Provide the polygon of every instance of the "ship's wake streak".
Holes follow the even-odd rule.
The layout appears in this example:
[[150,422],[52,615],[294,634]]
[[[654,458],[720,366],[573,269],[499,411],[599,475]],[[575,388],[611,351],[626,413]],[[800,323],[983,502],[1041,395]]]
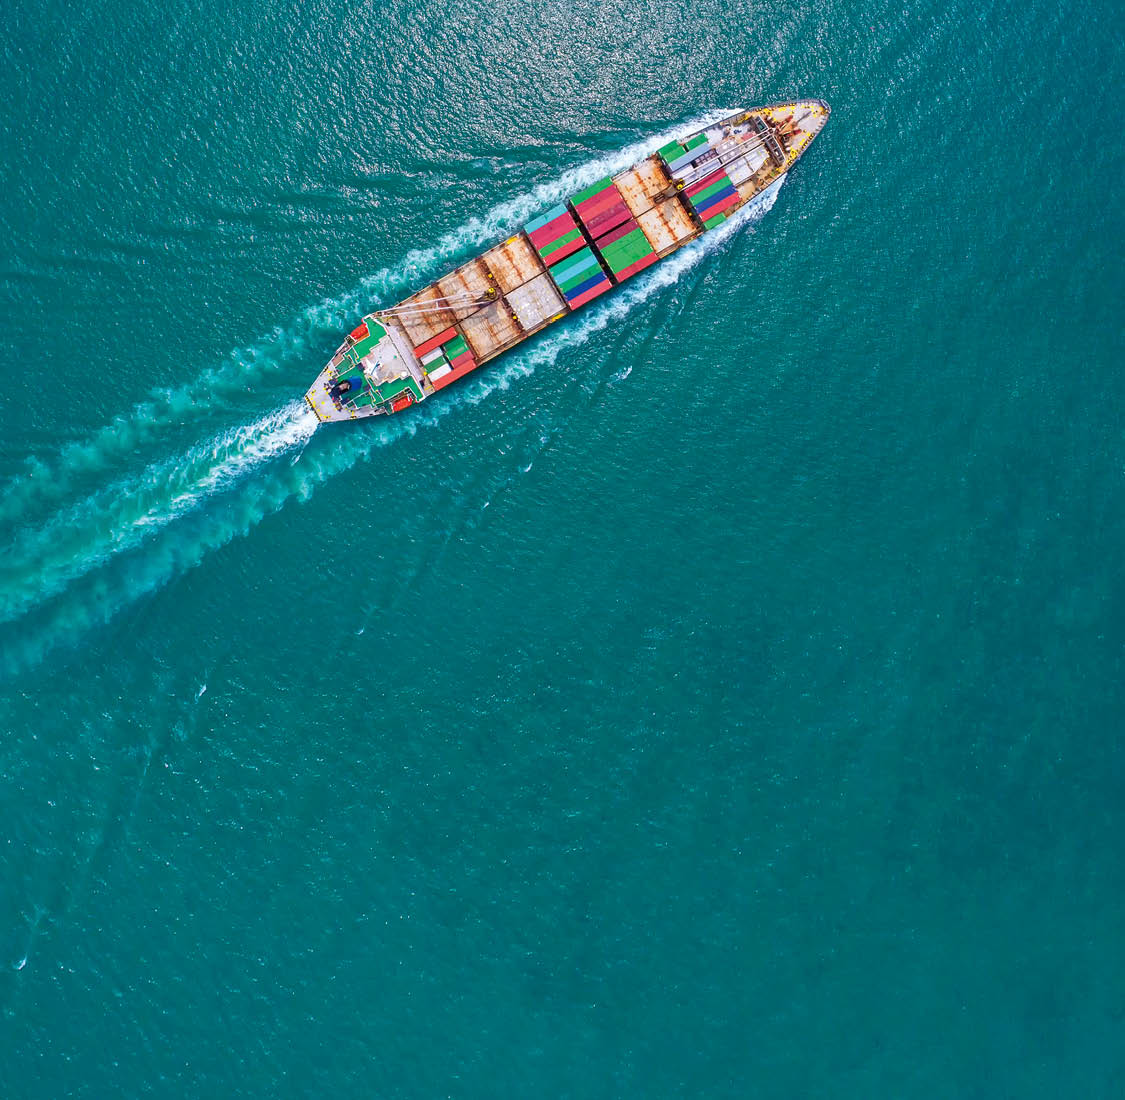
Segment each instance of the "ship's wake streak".
[[[0,571],[0,670],[9,675],[35,664],[55,645],[77,638],[203,560],[211,552],[245,534],[292,499],[306,500],[317,487],[402,437],[436,425],[453,410],[476,403],[519,378],[554,363],[565,350],[578,347],[681,278],[705,256],[725,246],[733,234],[768,211],[776,196],[776,185],[721,226],[630,281],[624,288],[555,328],[497,366],[486,368],[437,400],[398,417],[326,429],[308,446],[318,423],[302,402],[293,402],[253,421],[207,439],[173,457],[157,458],[135,474],[108,480],[93,492],[62,503],[43,523],[19,529]],[[584,179],[614,170],[619,157],[584,166],[550,189],[544,188],[504,207],[504,215],[519,218],[575,188]],[[367,281],[388,287],[426,275],[465,244],[453,245],[452,235],[431,251],[408,257],[405,265]],[[461,231],[475,243],[496,233],[502,224],[496,215]],[[324,317],[333,320],[345,309],[340,303],[322,303]],[[631,163],[644,153],[634,148],[619,155]],[[362,292],[366,303],[379,287],[371,285]],[[311,309],[300,323],[318,324]],[[111,447],[101,457],[109,471]]]
[[31,607],[57,594],[76,578],[89,573],[116,556],[138,547],[156,532],[202,504],[207,499],[228,490],[254,470],[309,439],[318,425],[314,414],[298,401],[256,421],[218,436],[174,458],[154,463],[137,476],[115,482],[60,511],[39,528],[19,533],[0,565],[0,623],[9,622]]
[[251,345],[234,350],[221,362],[203,370],[178,386],[155,389],[146,399],[81,440],[69,444],[53,457],[28,459],[19,474],[0,485],[0,542],[5,541],[5,529],[26,526],[81,494],[94,490],[129,467],[158,460],[168,435],[194,422],[214,426],[217,417],[243,406],[249,387],[281,380],[318,351],[333,346],[327,342],[374,305],[391,301],[397,294],[432,277],[444,265],[489,240],[515,230],[545,206],[551,205],[605,175],[622,170],[687,129],[696,129],[732,113],[728,110],[714,112],[609,155],[591,160],[452,229],[431,247],[411,251],[398,264],[366,276],[352,292],[308,306],[286,326],[279,327]]

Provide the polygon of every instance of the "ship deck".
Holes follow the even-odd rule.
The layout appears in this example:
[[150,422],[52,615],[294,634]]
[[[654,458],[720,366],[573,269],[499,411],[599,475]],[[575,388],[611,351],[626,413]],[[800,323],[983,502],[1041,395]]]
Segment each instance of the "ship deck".
[[[803,154],[828,119],[829,107],[817,99],[767,105],[738,113],[666,145],[632,167],[597,182],[531,222],[522,231],[454,269],[402,301],[369,315],[341,346],[308,393],[307,400],[321,420],[339,420],[397,411],[424,399],[720,224],[784,175]],[[348,393],[332,395],[345,382],[353,383]]]

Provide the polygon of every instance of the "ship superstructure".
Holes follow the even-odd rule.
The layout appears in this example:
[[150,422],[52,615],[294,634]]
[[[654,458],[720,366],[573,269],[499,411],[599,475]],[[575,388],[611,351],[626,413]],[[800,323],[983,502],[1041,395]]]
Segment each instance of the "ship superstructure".
[[740,112],[668,144],[627,170],[594,183],[532,220],[519,232],[398,303],[372,312],[350,333],[308,391],[306,400],[322,422],[396,413],[421,402],[711,230],[781,180],[825,124],[831,109],[818,99],[763,106]]

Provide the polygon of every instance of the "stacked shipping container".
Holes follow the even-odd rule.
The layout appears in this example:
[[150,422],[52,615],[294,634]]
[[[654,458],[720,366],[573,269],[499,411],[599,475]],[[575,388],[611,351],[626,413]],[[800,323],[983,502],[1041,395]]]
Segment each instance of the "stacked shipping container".
[[605,234],[626,222],[631,216],[630,212],[617,188],[610,177],[606,177],[571,197],[570,204],[591,237],[595,239]]
[[478,364],[464,338],[455,327],[450,327],[414,349],[431,383],[439,390],[475,368]]
[[663,158],[670,174],[674,176],[683,174],[693,162],[706,154],[711,148],[709,140],[705,134],[697,134],[682,144],[677,141],[672,141],[658,150],[659,155]]
[[571,308],[576,308],[609,289],[610,285],[595,256],[586,245],[585,239],[572,214],[565,205],[558,205],[526,226],[525,231],[534,248],[545,263],[554,282]]
[[595,255],[590,248],[585,246],[573,256],[549,269],[549,273],[568,304],[573,310],[609,289],[611,285]]
[[726,218],[726,211],[740,203],[741,199],[732,181],[723,168],[719,167],[700,180],[685,187],[684,192],[696,213],[706,228],[712,228]]
[[[712,152],[709,140],[704,134],[698,134],[682,145],[678,142],[672,142],[658,150],[672,176],[686,177],[689,181],[682,191],[705,228],[712,228],[724,220],[729,209],[739,204],[741,200],[733,182],[714,156],[715,168],[708,172],[706,163],[699,163]],[[700,172],[706,173],[699,179]]]
[[[656,262],[659,257],[648,234],[637,221],[612,178],[606,176],[524,226],[528,239],[572,310],[608,290],[612,285],[604,270],[611,272],[613,283],[619,283]],[[698,134],[683,143],[671,142],[658,151],[671,176],[690,179],[680,193],[707,229],[721,223],[727,211],[741,201],[738,191],[722,166],[708,173],[698,162],[703,158],[716,159],[706,134]],[[688,234],[678,233],[669,240],[674,244]]]
[[581,232],[571,214],[564,205],[558,205],[525,226],[525,230],[533,246],[545,264],[549,266],[554,265],[583,247],[584,243]]
[[619,283],[656,262],[658,257],[647,237],[635,220],[630,217],[627,223],[597,240],[596,244],[601,255],[613,274],[615,281]]
[[572,197],[571,204],[589,235],[593,239],[598,252],[617,284],[655,262],[658,258],[647,238],[630,211],[612,178],[606,177]]

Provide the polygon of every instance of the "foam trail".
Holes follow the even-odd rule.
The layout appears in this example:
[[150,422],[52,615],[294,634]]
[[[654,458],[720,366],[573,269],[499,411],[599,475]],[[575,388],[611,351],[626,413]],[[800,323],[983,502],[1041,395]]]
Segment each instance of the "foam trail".
[[313,328],[302,334],[297,327],[277,330],[253,346],[235,350],[220,366],[207,369],[180,387],[154,391],[148,398],[83,439],[64,446],[53,459],[28,458],[22,471],[0,488],[0,523],[24,522],[31,507],[51,505],[65,498],[77,487],[129,459],[155,440],[162,440],[169,431],[188,420],[216,414],[226,408],[225,396],[246,391],[248,374],[258,378],[289,365],[307,349]]
[[[5,671],[11,673],[35,664],[55,645],[108,621],[122,610],[201,562],[209,553],[252,531],[260,522],[293,499],[307,500],[318,486],[369,458],[376,450],[435,426],[455,409],[478,404],[496,391],[509,389],[512,382],[554,362],[564,350],[581,345],[684,276],[705,257],[725,247],[733,235],[771,210],[783,179],[778,181],[734,217],[642,274],[601,304],[594,304],[544,340],[477,378],[471,377],[432,410],[425,405],[408,415],[379,421],[328,438],[324,451],[308,452],[300,465],[268,466],[238,483],[212,514],[201,507],[182,517],[184,523],[196,521],[189,531],[169,522],[156,540],[140,549],[112,580],[93,583],[82,598],[57,609],[42,629],[24,633],[5,648]],[[264,461],[286,449],[266,444]],[[290,427],[289,445],[297,442]]]
[[248,375],[259,378],[290,366],[312,347],[321,332],[343,329],[349,319],[369,310],[392,295],[435,274],[439,265],[520,225],[541,210],[606,175],[621,171],[686,131],[698,129],[733,113],[734,108],[716,111],[689,121],[608,155],[595,158],[522,195],[499,204],[442,236],[433,246],[409,252],[401,263],[365,277],[354,291],[312,305],[286,326],[277,328],[248,347],[236,349],[218,366],[206,369],[181,386],[153,391],[150,397],[82,440],[66,445],[52,460],[28,459],[23,472],[0,487],[0,524],[21,520],[29,508],[62,500],[79,482],[110,469],[187,418],[215,412],[232,393],[244,393]]
[[78,577],[90,573],[116,555],[133,549],[153,533],[201,504],[205,498],[229,488],[255,468],[308,440],[318,425],[317,417],[301,402],[296,402],[171,460],[151,465],[139,477],[111,486],[57,516],[41,529],[24,537],[5,558],[0,591],[0,622],[7,622],[59,592]]

